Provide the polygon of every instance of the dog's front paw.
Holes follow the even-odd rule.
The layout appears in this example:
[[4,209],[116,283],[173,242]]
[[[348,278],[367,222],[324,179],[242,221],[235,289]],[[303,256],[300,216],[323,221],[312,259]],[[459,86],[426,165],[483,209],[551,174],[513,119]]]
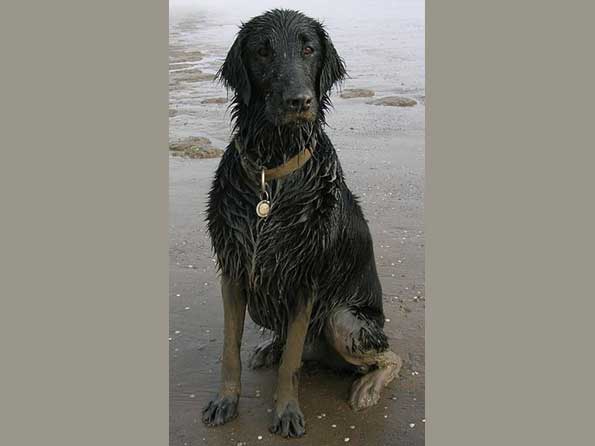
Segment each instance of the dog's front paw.
[[218,396],[207,404],[202,411],[202,421],[209,426],[216,426],[221,425],[231,420],[237,416],[238,412],[238,405],[239,395],[227,395],[225,396]]
[[273,423],[270,429],[271,432],[282,436],[286,438],[295,438],[303,436],[305,433],[305,422],[303,414],[300,409],[297,401],[291,400],[279,409],[274,410]]

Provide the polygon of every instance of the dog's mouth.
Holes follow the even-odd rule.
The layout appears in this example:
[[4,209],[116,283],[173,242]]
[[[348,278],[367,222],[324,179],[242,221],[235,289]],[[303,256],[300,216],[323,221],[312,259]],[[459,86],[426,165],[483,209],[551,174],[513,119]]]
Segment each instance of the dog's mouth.
[[308,110],[308,111],[295,112],[291,111],[285,113],[281,115],[280,123],[283,125],[297,125],[314,122],[316,119],[316,113],[313,111]]

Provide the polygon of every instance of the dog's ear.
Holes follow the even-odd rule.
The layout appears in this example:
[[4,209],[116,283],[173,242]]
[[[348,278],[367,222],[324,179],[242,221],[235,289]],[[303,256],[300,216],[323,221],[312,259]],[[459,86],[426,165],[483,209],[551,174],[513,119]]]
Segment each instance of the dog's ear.
[[230,88],[234,90],[236,97],[247,105],[249,104],[251,95],[251,89],[250,80],[242,56],[242,41],[243,39],[241,31],[240,31],[227,55],[223,64],[217,74],[217,78],[222,81],[226,88]]
[[347,74],[343,59],[338,54],[328,34],[322,25],[319,24],[318,31],[323,49],[322,65],[321,70],[319,84],[321,96],[327,94],[335,83],[340,82],[345,78]]

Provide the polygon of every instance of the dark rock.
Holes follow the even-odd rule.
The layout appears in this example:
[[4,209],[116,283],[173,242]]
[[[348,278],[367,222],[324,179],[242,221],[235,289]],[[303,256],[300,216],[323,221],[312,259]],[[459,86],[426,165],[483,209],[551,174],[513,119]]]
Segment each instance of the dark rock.
[[227,98],[219,97],[217,98],[208,98],[201,101],[202,104],[223,104],[227,103]]
[[371,97],[375,95],[375,92],[371,90],[367,89],[345,89],[340,95],[341,98],[347,99],[365,97]]
[[367,102],[367,104],[374,105],[394,106],[401,107],[410,107],[416,105],[417,101],[411,98],[400,96],[390,96],[388,97],[381,98],[371,101]]
[[223,154],[223,150],[218,148],[213,147],[211,142],[208,138],[202,137],[190,137],[185,139],[171,143],[170,143],[169,148],[171,155],[174,156],[184,157],[196,159],[197,158],[214,158],[219,157]]
[[204,58],[204,54],[199,51],[188,51],[184,50],[176,49],[170,47],[169,55],[169,59],[170,63],[173,62],[194,62],[202,60]]
[[215,79],[215,75],[204,73],[199,70],[195,69],[191,69],[189,70],[185,70],[173,72],[169,72],[169,78],[170,84],[176,84],[180,82],[190,82],[211,81]]

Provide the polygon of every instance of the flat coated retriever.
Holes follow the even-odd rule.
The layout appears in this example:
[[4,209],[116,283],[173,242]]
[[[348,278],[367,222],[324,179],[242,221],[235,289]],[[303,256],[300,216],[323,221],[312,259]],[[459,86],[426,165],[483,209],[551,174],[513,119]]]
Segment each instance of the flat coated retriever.
[[250,360],[250,365],[255,368],[280,364],[271,431],[285,437],[299,437],[305,433],[305,421],[298,402],[298,372],[303,358],[324,360],[338,366],[348,366],[363,374],[352,386],[349,402],[353,409],[360,410],[378,403],[381,389],[397,376],[402,361],[389,347],[383,328],[384,322],[381,287],[376,269],[371,235],[357,200],[346,186],[337,153],[324,130],[331,88],[346,76],[345,66],[322,25],[299,12],[287,10],[272,10],[243,24],[218,74],[228,89],[233,90],[232,115],[234,122],[234,135],[221,160],[210,191],[207,214],[208,228],[221,273],[222,293],[225,319],[221,385],[218,395],[203,408],[203,421],[208,425],[220,425],[236,417],[241,384],[240,348],[246,308],[255,323],[273,331],[272,339],[258,346]]

